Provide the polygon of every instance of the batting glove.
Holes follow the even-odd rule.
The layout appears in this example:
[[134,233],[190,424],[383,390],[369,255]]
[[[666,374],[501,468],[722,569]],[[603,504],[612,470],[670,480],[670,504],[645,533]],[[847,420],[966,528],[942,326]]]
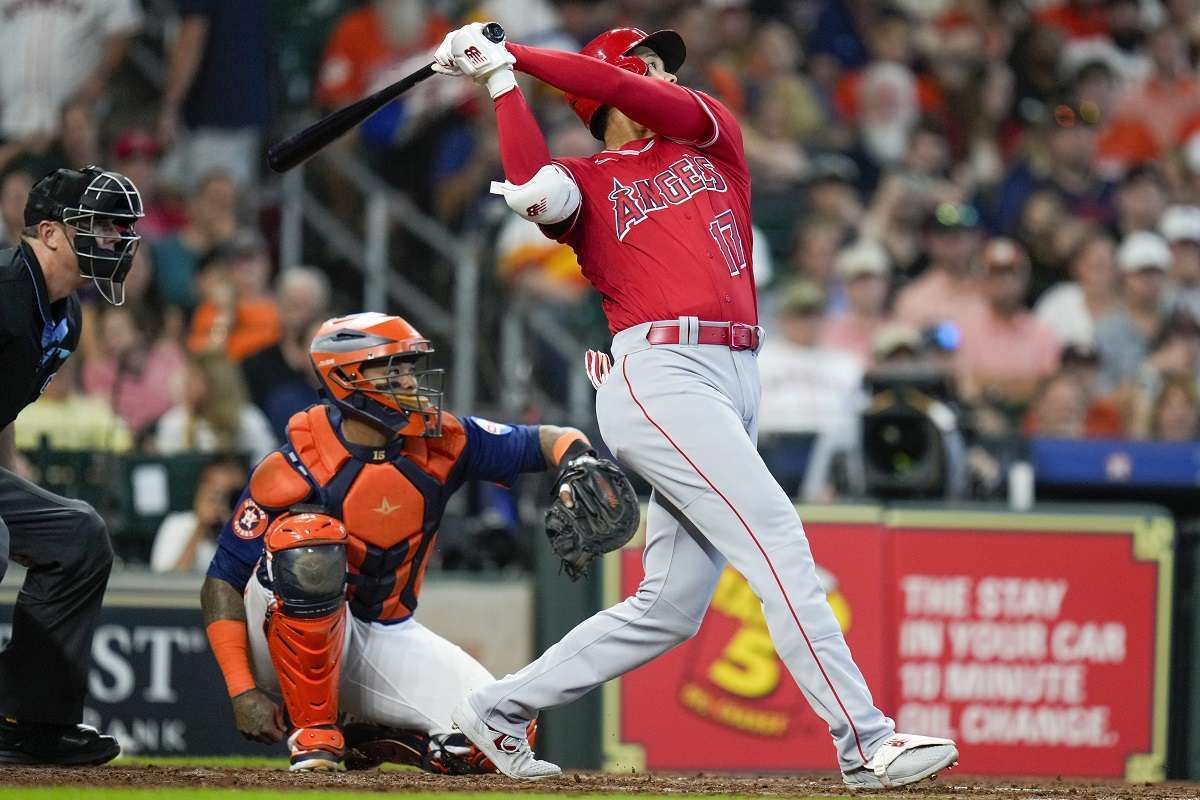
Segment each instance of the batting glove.
[[609,376],[612,365],[611,357],[602,351],[588,350],[585,354],[585,368],[588,378],[597,391],[605,383]]
[[451,53],[454,61],[461,73],[469,76],[477,83],[486,85],[490,95],[494,99],[516,87],[516,81],[512,67],[516,60],[514,55],[508,51],[504,43],[493,42],[483,34],[484,23],[472,23],[456,31],[451,38]]
[[445,37],[434,53],[432,68],[435,72],[450,76],[459,76],[463,74],[454,61],[451,46],[451,40],[457,31],[450,31]]

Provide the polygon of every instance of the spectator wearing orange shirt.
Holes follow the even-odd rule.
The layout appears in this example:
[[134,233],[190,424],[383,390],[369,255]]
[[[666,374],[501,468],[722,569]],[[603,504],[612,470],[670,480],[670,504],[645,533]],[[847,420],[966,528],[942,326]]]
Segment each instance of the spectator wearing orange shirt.
[[1157,146],[1159,156],[1178,140],[1186,124],[1200,114],[1200,79],[1190,63],[1185,41],[1180,31],[1168,25],[1160,28],[1151,34],[1147,43],[1153,66],[1151,74],[1144,80],[1131,84],[1117,100],[1114,125],[1142,126]]
[[961,343],[958,352],[956,365],[963,396],[969,399],[984,397],[1005,404],[1019,405],[1031,399],[1039,382],[1059,368],[1060,346],[1052,329],[1033,316],[1023,305],[1030,270],[1028,260],[1021,246],[1012,240],[1000,238],[987,243],[981,258],[981,285],[985,303],[963,318]]
[[194,314],[187,344],[189,351],[196,353],[223,351],[230,360],[239,361],[278,342],[282,332],[278,306],[267,290],[271,267],[265,241],[257,232],[244,228],[227,244],[220,247],[203,270],[199,280],[203,301]]
[[327,44],[319,71],[315,95],[316,103],[325,108],[340,107],[363,97],[378,81],[381,74],[396,67],[398,63],[424,50],[434,48],[450,29],[445,19],[426,10],[427,3],[420,0],[376,0],[344,15],[338,22]]

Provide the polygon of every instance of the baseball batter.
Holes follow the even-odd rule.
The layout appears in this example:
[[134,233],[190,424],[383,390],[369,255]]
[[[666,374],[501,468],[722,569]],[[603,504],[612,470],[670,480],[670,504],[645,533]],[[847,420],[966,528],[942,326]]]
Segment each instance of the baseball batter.
[[[649,503],[643,582],[630,598],[587,619],[525,669],[472,691],[453,713],[454,722],[507,776],[534,779],[559,774],[558,766],[534,758],[524,731],[541,709],[560,705],[648,661],[691,637],[700,625],[726,562],[743,574],[759,598],[777,651],[816,713],[829,725],[846,784],[867,789],[914,783],[957,761],[957,749],[950,740],[895,733],[894,723],[877,708],[822,591],[801,521],[756,451],[756,420],[761,396],[756,357],[761,342],[751,261],[750,182],[739,125],[730,111],[714,98],[678,85],[674,74],[685,58],[685,44],[675,31],[646,32],[627,28],[606,31],[575,54],[489,41],[475,23],[450,34],[435,54],[435,69],[446,74],[464,74],[485,85],[494,100],[506,183],[496,186],[512,209],[576,251],[584,274],[601,294],[613,336],[611,374],[597,389],[597,416],[609,449],[654,487]],[[514,79],[514,67],[560,90],[606,150],[589,158],[553,159]]]
[[[424,368],[431,344],[401,317],[364,313],[325,321],[309,350],[327,399],[290,418],[286,444],[259,463],[220,538],[201,594],[210,643],[226,680],[237,727],[245,737],[268,744],[288,737],[292,771],[333,770],[344,756],[348,767],[367,767],[391,760],[442,773],[491,772],[494,767],[451,726],[450,711],[465,693],[493,679],[473,657],[412,619],[445,504],[465,481],[475,479],[509,483],[520,473],[596,462],[584,435],[570,428],[502,425],[472,417],[457,418],[441,410],[440,370]],[[282,694],[286,720],[274,697]]]

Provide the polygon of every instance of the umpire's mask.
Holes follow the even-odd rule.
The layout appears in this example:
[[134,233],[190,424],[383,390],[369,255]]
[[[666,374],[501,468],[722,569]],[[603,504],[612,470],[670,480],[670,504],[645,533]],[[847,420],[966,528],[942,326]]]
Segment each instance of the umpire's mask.
[[42,178],[31,189],[25,209],[25,225],[34,225],[46,219],[59,222],[73,232],[73,246],[81,276],[92,279],[101,295],[112,305],[121,305],[124,301],[124,281],[131,267],[141,236],[134,231],[134,225],[144,214],[141,197],[131,180],[123,175],[89,165],[82,170],[58,169]]

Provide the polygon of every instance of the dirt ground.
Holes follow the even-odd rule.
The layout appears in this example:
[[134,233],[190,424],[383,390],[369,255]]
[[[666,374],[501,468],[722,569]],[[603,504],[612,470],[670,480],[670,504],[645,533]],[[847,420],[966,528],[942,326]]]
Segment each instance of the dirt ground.
[[[610,793],[661,795],[706,795],[733,794],[753,796],[848,795],[837,775],[759,775],[571,773],[559,779],[530,782],[516,782],[498,776],[447,777],[411,772],[364,772],[294,775],[282,770],[172,766],[109,766],[83,769],[60,769],[13,767],[0,768],[0,785],[153,787],[200,786],[233,788],[330,789],[369,792],[530,792],[559,794]],[[1020,781],[962,777],[947,771],[935,781],[892,793],[911,798],[936,796],[976,800],[1048,800],[1055,797],[1064,800],[1140,800],[1144,798],[1200,798],[1200,785],[1175,783],[1135,785],[1064,780]]]

